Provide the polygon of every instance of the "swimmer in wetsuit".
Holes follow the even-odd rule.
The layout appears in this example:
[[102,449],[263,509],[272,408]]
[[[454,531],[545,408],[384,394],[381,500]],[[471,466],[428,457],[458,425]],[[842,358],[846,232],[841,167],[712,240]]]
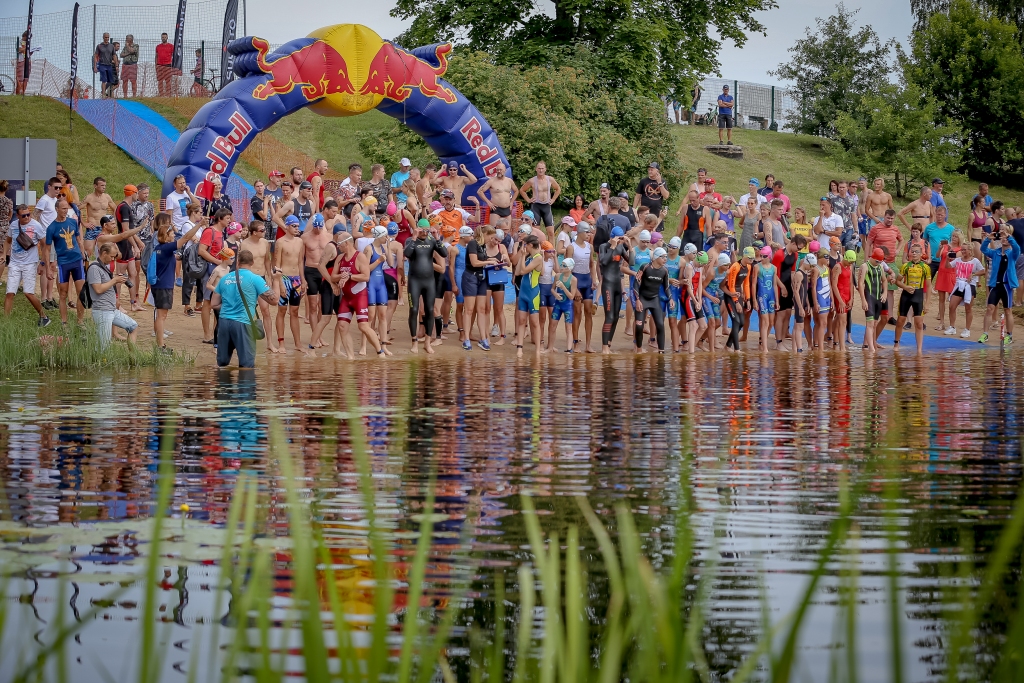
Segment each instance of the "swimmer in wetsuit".
[[622,283],[623,267],[628,265],[630,257],[630,250],[622,228],[617,226],[612,229],[610,240],[600,246],[598,260],[601,273],[601,293],[604,310],[604,324],[602,330],[602,354],[611,354],[610,345],[615,333],[622,305],[623,294]]
[[750,292],[750,278],[755,251],[753,247],[744,247],[741,259],[731,266],[721,286],[727,313],[730,317],[732,324],[726,346],[734,351],[739,351],[740,332],[743,330],[745,322],[745,311],[749,311],[751,307]]
[[[443,258],[447,258],[447,250],[443,243],[429,234],[429,222],[425,228],[420,221],[414,230],[413,237],[406,241],[404,249],[404,257],[409,261],[408,288],[410,299],[409,323],[412,340],[411,352],[418,353],[417,327],[419,323],[421,309],[427,313],[423,321],[425,331],[425,348],[428,354],[434,353],[431,343],[434,321],[432,314],[437,293],[434,264],[434,253],[439,254]],[[422,299],[423,309],[419,308]]]
[[660,247],[653,250],[651,262],[643,266],[637,271],[636,282],[636,316],[634,332],[634,341],[637,353],[645,353],[643,346],[643,336],[647,313],[650,312],[655,324],[659,353],[664,353],[665,345],[664,312],[660,299],[668,297],[668,272],[665,266],[667,259],[667,251]]

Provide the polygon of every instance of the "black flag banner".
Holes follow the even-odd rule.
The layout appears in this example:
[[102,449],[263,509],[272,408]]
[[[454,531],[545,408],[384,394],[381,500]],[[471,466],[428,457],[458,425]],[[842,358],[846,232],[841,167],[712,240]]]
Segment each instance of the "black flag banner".
[[183,36],[186,7],[186,0],[179,0],[178,10],[175,28],[174,41],[174,49],[171,66],[180,74],[183,67]]
[[230,42],[234,40],[236,36],[238,4],[238,0],[228,0],[225,12],[222,42],[221,67],[221,89],[234,79],[233,67],[234,55],[230,54],[227,49]]

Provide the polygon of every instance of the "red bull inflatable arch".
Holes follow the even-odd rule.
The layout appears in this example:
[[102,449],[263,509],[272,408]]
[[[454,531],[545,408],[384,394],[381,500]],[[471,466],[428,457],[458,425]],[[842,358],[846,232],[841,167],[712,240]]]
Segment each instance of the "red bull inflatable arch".
[[163,184],[164,196],[173,190],[173,177],[183,173],[189,186],[197,192],[202,182],[218,175],[226,182],[238,157],[258,133],[269,128],[281,118],[307,106],[323,116],[352,116],[376,109],[405,123],[425,140],[442,162],[462,163],[481,181],[468,189],[471,194],[500,164],[509,165],[496,134],[478,110],[442,77],[447,68],[451,44],[439,44],[407,51],[381,38],[369,28],[351,23],[321,28],[305,38],[293,40],[271,52],[267,40],[248,36],[229,43],[236,78],[198,111],[180,137],[168,162]]

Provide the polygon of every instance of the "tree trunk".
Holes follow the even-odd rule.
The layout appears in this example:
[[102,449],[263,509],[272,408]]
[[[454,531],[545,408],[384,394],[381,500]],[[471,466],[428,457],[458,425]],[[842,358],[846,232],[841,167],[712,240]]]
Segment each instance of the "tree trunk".
[[556,0],[554,2],[556,13],[551,37],[558,43],[569,43],[574,40],[576,29],[573,15],[569,11],[564,1]]

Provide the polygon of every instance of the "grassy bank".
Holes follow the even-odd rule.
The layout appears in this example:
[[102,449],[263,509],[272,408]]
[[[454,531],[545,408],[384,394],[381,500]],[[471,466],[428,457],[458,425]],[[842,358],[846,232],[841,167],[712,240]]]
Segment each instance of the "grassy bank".
[[[715,546],[700,556],[694,551],[698,530],[689,480],[689,459],[681,452],[678,507],[665,529],[665,545],[656,566],[645,555],[645,543],[625,502],[614,508],[615,537],[582,495],[564,537],[543,530],[533,499],[525,492],[520,503],[530,547],[508,591],[499,572],[491,595],[477,595],[472,584],[480,565],[455,573],[451,586],[440,588],[430,558],[435,508],[432,482],[413,494],[424,502],[415,532],[389,532],[387,520],[377,523],[373,480],[360,417],[348,419],[367,537],[350,561],[340,560],[323,538],[332,529],[320,527],[302,468],[305,461],[290,447],[281,425],[272,421],[270,441],[277,468],[261,482],[252,474],[239,475],[225,525],[211,617],[193,637],[206,639],[209,661],[201,661],[192,643],[188,679],[280,681],[297,675],[311,681],[427,683],[433,681],[582,683],[590,681],[668,683],[719,680],[709,668],[705,629],[719,575]],[[785,683],[798,679],[802,634],[814,601],[835,601],[838,606],[830,681],[859,681],[857,629],[859,603],[860,529],[855,519],[859,506],[883,505],[886,519],[877,549],[886,561],[867,561],[889,581],[885,593],[868,598],[893,606],[878,636],[894,646],[885,668],[892,681],[904,680],[905,640],[901,632],[897,561],[901,455],[881,443],[863,472],[841,474],[836,512],[823,530],[816,557],[794,602],[773,620],[767,595],[754,646],[727,679],[733,683],[755,680]],[[1006,584],[1021,586],[1016,569],[1024,523],[1024,500],[1021,496],[981,569],[972,564],[973,544],[965,535],[961,552],[942,568],[951,580],[940,620],[944,652],[937,674],[950,681],[1015,681],[1024,669],[1024,608],[1007,605]],[[0,635],[32,645],[36,658],[24,657],[14,681],[67,680],[66,643],[84,628],[99,628],[104,614],[137,581],[144,588],[137,642],[124,643],[124,660],[137,662],[137,672],[123,679],[154,683],[171,646],[158,609],[164,566],[186,539],[186,523],[168,520],[176,474],[173,463],[174,424],[166,424],[159,461],[155,512],[141,571],[72,619],[65,604],[73,572],[60,585],[56,619],[37,633],[5,634],[2,630],[18,600],[0,600]],[[286,511],[290,543],[276,548],[263,541],[264,509],[272,495]],[[982,652],[972,634],[992,626],[983,619],[995,607],[1008,610],[1009,631],[996,652]],[[353,591],[373,610],[352,621],[344,607]],[[470,613],[467,651],[452,636],[458,618]],[[353,562],[364,564],[373,579],[343,579]],[[588,573],[587,562],[603,567],[607,582]],[[606,608],[592,609],[593,598],[606,592]],[[399,586],[407,593],[396,610]]]
[[139,367],[170,367],[194,364],[195,353],[179,351],[167,354],[159,352],[150,340],[140,338],[137,346],[115,340],[105,349],[101,349],[91,314],[87,312],[82,326],[77,325],[74,311],[69,311],[68,325],[61,325],[58,310],[47,312],[53,322],[46,328],[38,328],[38,314],[20,293],[16,298],[12,314],[0,323],[0,372],[7,376],[38,370],[88,370],[111,369],[120,370]]
[[[91,191],[94,177],[101,176],[107,180],[108,193],[118,202],[124,196],[119,191],[127,184],[149,183],[151,187],[159,188],[162,182],[135,161],[77,114],[73,115],[72,129],[69,129],[69,115],[67,107],[48,97],[0,97],[0,129],[5,137],[51,138],[57,140],[57,158],[67,169],[82,198]],[[38,193],[42,193],[43,181],[34,181],[31,185]]]

